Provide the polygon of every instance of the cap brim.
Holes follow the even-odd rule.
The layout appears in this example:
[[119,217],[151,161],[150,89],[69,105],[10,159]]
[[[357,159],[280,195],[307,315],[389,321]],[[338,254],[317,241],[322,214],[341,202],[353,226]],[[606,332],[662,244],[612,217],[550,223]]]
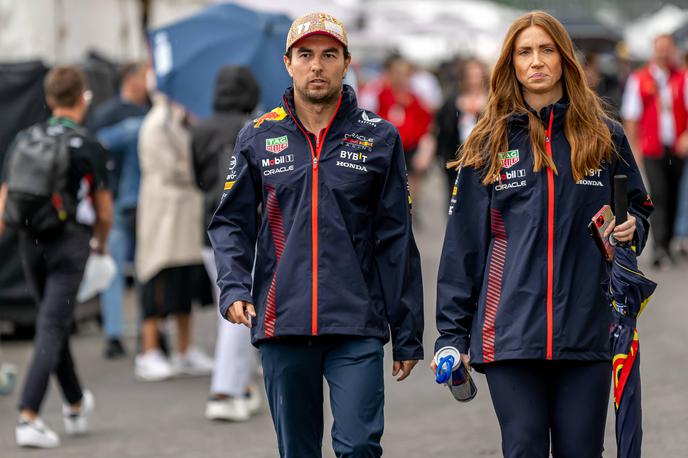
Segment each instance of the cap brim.
[[306,38],[316,35],[321,35],[331,37],[339,43],[346,49],[348,45],[342,41],[339,37],[332,33],[325,31],[319,30],[307,33],[301,36],[293,42],[287,47],[287,51],[294,46],[299,42]]

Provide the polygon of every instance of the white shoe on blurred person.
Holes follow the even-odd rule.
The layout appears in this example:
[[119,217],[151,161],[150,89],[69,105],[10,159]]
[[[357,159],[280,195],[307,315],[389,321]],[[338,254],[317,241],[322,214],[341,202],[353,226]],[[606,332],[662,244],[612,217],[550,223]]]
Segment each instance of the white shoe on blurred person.
[[175,373],[172,366],[159,349],[154,349],[138,355],[135,358],[135,377],[142,381],[151,381],[149,382],[162,381],[168,379],[175,375]]
[[197,347],[191,346],[190,345],[185,354],[174,353],[171,359],[171,364],[176,375],[199,376],[207,376],[211,374],[213,369],[213,361],[207,354]]
[[81,405],[79,411],[73,411],[71,407],[67,404],[63,404],[62,411],[65,429],[65,433],[69,435],[80,435],[85,434],[88,430],[88,422],[87,418],[93,411],[95,407],[95,402],[93,394],[90,390],[83,390]]
[[60,445],[59,436],[44,423],[40,418],[30,421],[20,417],[17,425],[15,429],[15,437],[17,445],[21,447],[48,448],[54,448]]
[[219,420],[239,422],[243,422],[250,419],[251,413],[246,398],[242,397],[233,397],[217,396],[209,399],[206,405],[205,415],[208,420]]

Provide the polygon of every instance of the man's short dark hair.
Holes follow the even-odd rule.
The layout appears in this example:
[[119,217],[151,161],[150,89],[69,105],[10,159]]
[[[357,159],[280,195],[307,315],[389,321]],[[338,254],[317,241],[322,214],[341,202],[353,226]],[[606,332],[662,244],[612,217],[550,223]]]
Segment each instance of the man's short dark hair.
[[72,66],[58,66],[51,69],[47,74],[44,80],[44,90],[46,97],[57,107],[61,107],[70,108],[75,106],[86,89],[86,78],[83,72],[79,68]]
[[[292,45],[285,53],[285,58],[286,56],[288,60],[291,60],[292,56],[292,51],[294,47]],[[347,47],[343,47],[343,52],[344,58],[345,60],[349,58],[350,56],[350,54]]]
[[118,79],[120,85],[124,83],[125,79],[130,76],[134,75],[143,69],[146,64],[142,62],[131,61],[133,62],[128,62],[123,65],[120,70],[119,75],[119,81]]
[[383,65],[383,69],[388,72],[394,64],[400,61],[405,61],[404,57],[403,57],[399,52],[395,51],[391,53],[385,58]]

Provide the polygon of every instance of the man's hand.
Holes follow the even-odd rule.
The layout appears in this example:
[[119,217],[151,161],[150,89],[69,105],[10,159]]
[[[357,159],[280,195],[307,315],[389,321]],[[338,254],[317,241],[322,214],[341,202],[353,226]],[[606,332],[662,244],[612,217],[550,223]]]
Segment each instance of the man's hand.
[[229,308],[226,315],[227,319],[232,323],[237,324],[242,324],[249,328],[252,328],[251,317],[256,317],[255,309],[253,305],[245,301],[235,301]]
[[5,224],[3,220],[4,212],[5,207],[7,198],[8,188],[6,183],[2,183],[0,186],[0,235],[2,235],[5,229]]
[[399,377],[397,379],[397,381],[402,381],[408,377],[415,366],[419,360],[405,360],[403,361],[394,361],[393,366],[393,370],[392,375],[396,377],[400,372],[404,373]]
[[618,226],[615,225],[615,219],[613,219],[605,231],[604,238],[609,237],[609,235],[613,233],[614,238],[619,242],[625,243],[630,242],[633,238],[636,228],[636,218],[632,215],[628,214],[627,221],[622,224]]

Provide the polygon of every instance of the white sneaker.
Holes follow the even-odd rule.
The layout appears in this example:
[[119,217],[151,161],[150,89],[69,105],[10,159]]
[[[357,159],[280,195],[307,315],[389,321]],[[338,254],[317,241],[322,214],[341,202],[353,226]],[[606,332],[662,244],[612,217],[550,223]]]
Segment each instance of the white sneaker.
[[175,374],[172,366],[159,349],[150,350],[135,357],[135,375],[139,380],[152,382],[165,380],[170,378]]
[[262,401],[261,395],[258,389],[252,385],[247,386],[247,394],[244,398],[246,402],[248,408],[251,415],[254,415],[260,412]]
[[20,418],[15,429],[15,437],[17,445],[21,447],[50,448],[58,447],[60,444],[59,436],[53,431],[45,425],[40,418],[30,421]]
[[213,369],[213,360],[204,352],[199,348],[191,346],[187,350],[185,354],[176,353],[172,356],[171,361],[174,372],[178,375],[199,376],[206,376],[211,374]]
[[205,415],[208,420],[221,420],[239,422],[243,422],[249,420],[251,415],[246,398],[240,397],[229,397],[231,398],[218,399],[212,398],[207,401]]
[[68,404],[63,404],[62,411],[64,422],[65,432],[69,435],[80,435],[85,434],[88,430],[88,423],[87,418],[93,411],[95,407],[95,402],[93,394],[90,390],[83,390],[80,410],[77,412],[73,412]]

